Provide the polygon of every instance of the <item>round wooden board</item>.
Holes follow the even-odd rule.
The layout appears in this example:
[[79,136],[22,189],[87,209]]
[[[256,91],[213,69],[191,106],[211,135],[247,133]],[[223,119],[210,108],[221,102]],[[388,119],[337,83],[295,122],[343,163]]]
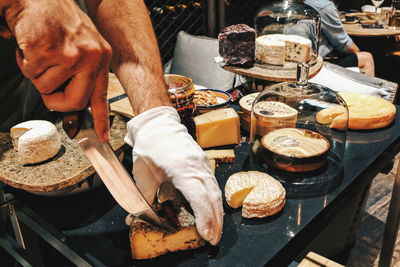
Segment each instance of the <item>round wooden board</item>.
[[[233,66],[224,66],[223,68],[228,71],[241,75],[250,77],[264,80],[280,82],[291,81],[296,81],[296,75],[297,69],[295,68],[285,69],[278,66],[269,68],[261,67],[256,64],[253,68],[244,68]],[[310,67],[309,78],[313,77],[319,72],[323,65],[323,61],[322,57],[318,56],[316,63]]]
[[[40,164],[29,166],[24,166],[19,162],[17,152],[13,147],[9,133],[0,133],[0,181],[16,188],[34,192],[47,192],[64,189],[74,185],[82,181],[96,172],[89,161],[83,153],[76,141],[68,138],[61,125],[61,121],[56,124],[62,140],[62,147],[59,153],[50,161]],[[121,152],[125,144],[123,139],[126,133],[126,122],[121,116],[116,116],[113,121],[111,132],[110,144],[117,153]]]

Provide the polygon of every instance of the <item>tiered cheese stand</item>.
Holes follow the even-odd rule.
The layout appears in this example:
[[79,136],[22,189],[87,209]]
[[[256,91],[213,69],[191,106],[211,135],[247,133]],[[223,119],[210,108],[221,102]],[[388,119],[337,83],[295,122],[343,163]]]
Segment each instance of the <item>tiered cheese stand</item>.
[[[348,121],[348,111],[344,100],[334,91],[322,86],[308,82],[308,79],[314,77],[320,70],[323,64],[323,59],[318,54],[318,44],[320,32],[320,16],[315,10],[308,6],[294,1],[286,0],[268,4],[259,11],[255,19],[256,43],[256,62],[252,68],[244,68],[236,66],[222,66],[225,70],[248,77],[279,83],[267,87],[248,103],[247,109],[251,104],[251,111],[243,112],[242,127],[249,131],[250,152],[245,168],[251,170],[257,170],[271,174],[283,184],[287,192],[287,196],[293,198],[318,196],[333,190],[340,182],[343,176],[343,166],[342,161],[346,144],[347,124],[341,129],[330,128],[330,121],[317,121],[317,115],[320,111],[333,106],[343,106],[343,121]],[[309,39],[310,56],[307,61],[294,60],[286,55],[284,65],[275,65],[262,62],[264,55],[259,55],[258,47],[260,38],[280,38],[285,35],[284,39],[296,40],[299,35],[301,39]],[[296,50],[300,45],[290,43],[291,49],[299,55],[302,51]],[[270,55],[265,55],[268,61]],[[267,46],[264,51],[269,51]]]

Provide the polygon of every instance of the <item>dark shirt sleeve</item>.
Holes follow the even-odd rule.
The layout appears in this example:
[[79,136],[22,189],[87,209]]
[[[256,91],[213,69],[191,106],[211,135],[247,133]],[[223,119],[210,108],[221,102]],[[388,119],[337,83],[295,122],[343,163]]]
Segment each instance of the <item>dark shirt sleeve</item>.
[[321,17],[321,31],[328,40],[329,44],[331,44],[334,48],[336,50],[340,52],[346,52],[346,48],[350,46],[353,42],[349,35],[345,31],[339,17],[338,11],[333,4],[327,6],[322,9],[320,13]]

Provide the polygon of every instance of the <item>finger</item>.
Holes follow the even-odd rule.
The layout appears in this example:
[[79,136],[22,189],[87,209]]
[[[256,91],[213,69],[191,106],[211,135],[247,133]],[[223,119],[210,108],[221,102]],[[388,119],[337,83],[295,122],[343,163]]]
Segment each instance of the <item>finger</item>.
[[57,54],[54,53],[45,55],[41,53],[36,51],[33,53],[28,49],[21,49],[17,48],[16,53],[16,60],[18,65],[22,72],[27,78],[31,79],[35,79],[43,75],[49,69],[53,67],[61,65],[68,69],[74,69],[74,66],[77,66],[83,57],[77,48],[74,47],[70,49],[64,49],[63,53]]
[[43,94],[49,94],[55,91],[56,90],[68,80],[73,74],[73,68],[56,65],[57,66],[53,66],[48,69],[42,74],[37,78],[31,79],[32,82],[40,93]]
[[204,186],[206,190],[207,191],[212,204],[213,212],[212,236],[210,240],[209,239],[210,244],[215,245],[220,241],[222,232],[223,224],[223,209],[221,192],[217,183],[214,177],[210,177],[209,179],[205,179],[204,184]]
[[107,66],[102,67],[99,72],[97,76],[93,94],[90,99],[90,103],[94,124],[95,131],[100,140],[104,142],[109,140],[110,136],[109,112],[108,107],[107,95],[108,79],[108,64],[104,64]]
[[214,214],[211,212],[213,209],[208,194],[201,181],[196,179],[186,179],[184,178],[177,184],[173,182],[175,187],[182,193],[185,198],[189,203],[194,213],[196,224],[197,229],[199,233],[204,239],[208,241],[213,239],[212,227]]
[[96,73],[92,71],[84,71],[79,73],[72,77],[70,82],[63,91],[58,91],[48,95],[41,95],[45,105],[50,109],[57,111],[63,112],[72,111],[78,111],[88,107],[89,99],[93,91]]

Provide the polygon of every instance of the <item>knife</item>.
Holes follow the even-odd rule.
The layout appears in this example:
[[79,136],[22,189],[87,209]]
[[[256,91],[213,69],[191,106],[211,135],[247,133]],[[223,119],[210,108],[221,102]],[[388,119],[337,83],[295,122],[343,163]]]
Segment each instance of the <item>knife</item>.
[[64,113],[63,129],[71,139],[75,139],[84,153],[92,164],[94,168],[113,197],[122,208],[131,214],[147,219],[158,225],[162,225],[160,219],[136,186],[134,182],[124,167],[118,159],[108,142],[101,142],[98,138],[94,130],[92,117],[89,111],[87,109],[77,112]]

